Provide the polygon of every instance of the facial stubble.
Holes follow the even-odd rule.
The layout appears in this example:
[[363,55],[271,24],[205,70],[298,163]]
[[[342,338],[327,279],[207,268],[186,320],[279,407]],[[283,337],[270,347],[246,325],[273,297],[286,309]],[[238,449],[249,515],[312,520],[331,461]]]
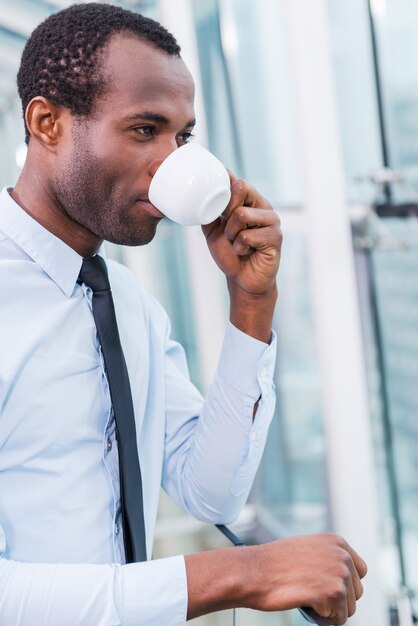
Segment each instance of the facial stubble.
[[130,246],[146,245],[154,238],[159,219],[140,215],[140,209],[137,204],[138,199],[135,195],[123,197],[119,189],[117,176],[111,173],[106,166],[106,161],[97,157],[87,144],[86,135],[82,136],[81,132],[76,132],[76,140],[73,145],[72,151],[65,165],[65,169],[54,182],[53,191],[57,205],[76,222],[89,230],[99,238],[113,243]]

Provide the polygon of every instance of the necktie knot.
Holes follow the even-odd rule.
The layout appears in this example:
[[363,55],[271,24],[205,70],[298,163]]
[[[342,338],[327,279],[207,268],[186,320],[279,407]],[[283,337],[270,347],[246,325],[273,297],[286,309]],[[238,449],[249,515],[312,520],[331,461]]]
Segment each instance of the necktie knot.
[[93,293],[96,293],[102,291],[110,291],[110,286],[106,264],[104,260],[101,256],[96,255],[92,257],[86,258],[83,261],[79,276],[79,282],[83,282],[92,289]]

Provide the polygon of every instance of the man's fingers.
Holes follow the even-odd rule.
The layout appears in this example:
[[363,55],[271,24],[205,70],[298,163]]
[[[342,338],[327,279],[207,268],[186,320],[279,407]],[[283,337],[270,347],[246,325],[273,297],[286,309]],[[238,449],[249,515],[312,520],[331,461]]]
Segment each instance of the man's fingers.
[[[358,572],[357,567],[353,559],[353,556],[350,551],[346,550],[346,562],[351,574],[351,579],[354,596],[355,600],[359,600],[363,594],[363,586]],[[365,562],[361,559],[362,563],[365,567]],[[360,557],[355,553],[358,558]]]
[[337,541],[337,545],[341,551],[340,554],[340,564],[342,568],[339,575],[342,595],[338,599],[338,586],[334,602],[334,610],[330,615],[330,622],[337,625],[344,624],[347,618],[352,616],[356,610],[356,602],[360,599],[363,594],[363,586],[361,580],[367,573],[367,567],[364,561],[352,547],[341,537],[333,536]]
[[258,208],[252,208],[240,206],[231,213],[225,226],[225,235],[230,241],[234,241],[240,231],[247,229],[252,229],[269,226],[273,226],[280,230],[280,220],[278,214],[272,210],[261,210]]
[[355,576],[350,575],[347,583],[347,602],[348,618],[355,614],[356,608],[356,603],[357,597],[355,587],[356,585],[355,580]]
[[351,572],[352,583],[355,599],[358,600],[363,596],[363,586],[361,580],[367,573],[367,566],[364,560],[359,555],[345,540],[341,538],[343,543],[342,547],[346,554],[346,563]]
[[350,554],[352,558],[354,564],[360,578],[364,578],[367,573],[367,566],[365,562],[355,550],[347,543],[345,547]]
[[353,563],[351,557],[346,551],[343,561],[340,564],[341,568],[338,576],[329,587],[329,595],[326,599],[325,607],[318,607],[319,613],[328,618],[331,624],[338,626],[345,624],[348,618],[355,614],[356,608],[355,574],[359,580]]
[[353,583],[355,595],[356,600],[358,600],[362,597],[364,589],[363,590],[363,585],[361,581],[357,573],[357,575],[353,575]]
[[279,247],[277,244],[277,233],[275,229],[271,227],[266,227],[264,228],[252,228],[240,231],[233,242],[233,247],[236,253],[240,256],[244,256],[255,250],[264,250],[270,254],[274,259],[279,258],[280,252]]

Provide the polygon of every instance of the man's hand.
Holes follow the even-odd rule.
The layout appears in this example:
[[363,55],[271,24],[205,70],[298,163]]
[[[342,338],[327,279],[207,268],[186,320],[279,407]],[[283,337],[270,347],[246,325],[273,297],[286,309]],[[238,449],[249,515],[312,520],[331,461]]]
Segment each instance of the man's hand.
[[268,341],[270,337],[272,318],[277,295],[276,276],[279,268],[282,237],[279,217],[273,210],[271,205],[252,187],[245,181],[236,179],[231,173],[231,199],[222,216],[210,224],[202,227],[212,256],[226,276],[231,300],[231,320],[234,325],[251,335],[264,341]]
[[211,253],[220,268],[226,276],[230,285],[241,289],[251,295],[262,295],[270,292],[274,287],[279,266],[282,237],[279,217],[273,210],[269,202],[244,180],[238,180],[231,173],[231,199],[222,216],[210,224],[202,227]]
[[[362,596],[363,590],[361,579],[367,573],[367,568],[363,560],[349,545],[345,540],[338,536],[330,534],[322,534],[295,537],[258,547],[263,552],[256,559],[259,569],[261,593],[259,589],[250,601],[251,607],[263,610],[277,610],[278,604],[282,610],[300,607],[309,607],[315,610],[317,614],[329,620],[330,625],[343,625],[356,609],[356,601]],[[277,559],[271,558],[274,553]]]
[[290,538],[257,546],[219,550],[187,556],[186,561],[189,595],[189,619],[213,611],[237,607],[245,607],[263,611],[279,611],[302,607],[310,607],[331,624],[337,626],[343,625],[356,609],[356,601],[363,595],[362,579],[368,570],[362,558],[341,537],[330,534],[317,534]]

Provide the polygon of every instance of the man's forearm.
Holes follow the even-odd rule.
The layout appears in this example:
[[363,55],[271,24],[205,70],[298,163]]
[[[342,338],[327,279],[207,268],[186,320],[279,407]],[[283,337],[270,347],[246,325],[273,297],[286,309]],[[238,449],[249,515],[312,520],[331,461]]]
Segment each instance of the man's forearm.
[[341,537],[329,534],[321,534],[289,538],[258,546],[221,549],[185,556],[188,590],[188,620],[207,613],[238,607],[244,607],[266,611],[278,611],[301,607],[310,607],[333,624],[343,624],[355,612],[356,602],[362,595],[361,577],[365,575],[367,569],[363,561]]
[[277,285],[275,283],[268,293],[258,294],[250,294],[235,285],[228,284],[230,299],[230,322],[237,328],[243,332],[265,343],[269,343],[271,336],[272,325],[274,310],[278,295]]

